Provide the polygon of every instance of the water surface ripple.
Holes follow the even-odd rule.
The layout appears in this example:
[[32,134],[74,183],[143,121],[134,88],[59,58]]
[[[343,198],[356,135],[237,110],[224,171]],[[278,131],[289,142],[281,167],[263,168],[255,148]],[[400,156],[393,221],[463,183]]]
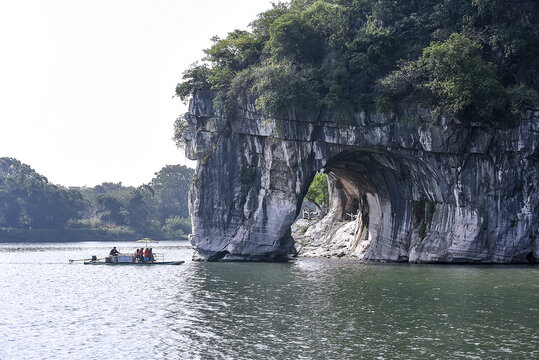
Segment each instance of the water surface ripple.
[[[190,261],[192,250],[186,242],[163,242],[153,248],[171,260],[187,260],[183,266],[143,267],[123,267],[68,265],[68,259],[107,254],[111,244],[99,242],[84,243],[16,244],[0,244],[0,271],[3,277],[3,289],[0,293],[0,359],[87,359],[148,357],[155,359],[393,359],[539,359],[539,268],[528,266],[451,266],[362,264],[356,261],[302,259],[289,264],[245,263],[199,263]],[[137,243],[115,243],[122,250],[134,250]]]

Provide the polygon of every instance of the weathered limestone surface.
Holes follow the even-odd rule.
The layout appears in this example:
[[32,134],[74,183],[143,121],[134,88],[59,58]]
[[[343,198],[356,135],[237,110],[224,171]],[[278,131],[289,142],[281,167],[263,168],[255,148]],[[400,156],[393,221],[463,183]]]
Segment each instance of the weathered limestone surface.
[[[290,229],[300,209],[303,198],[316,172],[322,169],[329,176],[331,208],[324,220],[297,236],[302,238],[301,253],[312,256],[355,256],[365,260],[425,262],[527,262],[539,258],[539,249],[537,244],[539,201],[537,194],[539,113],[530,112],[528,119],[513,129],[488,131],[477,125],[464,125],[447,122],[443,125],[419,130],[403,125],[397,115],[366,114],[358,109],[343,117],[326,112],[291,109],[286,120],[264,122],[256,112],[252,100],[247,99],[245,109],[239,111],[235,119],[227,119],[213,101],[215,93],[201,91],[194,96],[187,114],[189,129],[184,133],[187,157],[199,161],[190,194],[190,208],[193,225],[191,240],[202,258],[208,260],[280,260],[298,253]],[[347,213],[359,214],[356,221],[349,221]]]

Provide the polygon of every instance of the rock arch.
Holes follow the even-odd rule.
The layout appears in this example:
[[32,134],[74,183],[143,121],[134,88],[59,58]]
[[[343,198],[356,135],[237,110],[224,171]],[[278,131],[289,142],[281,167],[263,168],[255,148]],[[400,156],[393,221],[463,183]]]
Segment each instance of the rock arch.
[[201,257],[207,260],[278,260],[297,254],[290,227],[300,210],[302,200],[316,172],[321,168],[329,175],[331,209],[325,221],[335,223],[344,220],[345,213],[361,210],[353,236],[344,252],[365,259],[384,261],[458,262],[520,262],[531,255],[537,258],[538,250],[536,241],[539,203],[536,195],[538,114],[533,114],[516,129],[488,133],[480,127],[450,124],[419,130],[402,125],[395,115],[366,114],[358,110],[347,115],[349,126],[334,122],[330,113],[291,109],[286,119],[275,122],[264,122],[250,103],[231,120],[213,103],[214,92],[200,91],[195,94],[186,117],[190,128],[184,133],[187,157],[199,160],[190,194],[190,208],[193,224],[192,242]]
[[[420,159],[410,154],[382,149],[360,148],[342,152],[328,161],[324,168],[330,185],[331,207],[327,217],[318,225],[319,229],[314,234],[314,243],[319,245],[330,242],[342,249],[333,253],[330,247],[324,251],[311,251],[312,254],[354,255],[365,259],[403,261],[409,261],[411,253],[423,242],[432,244],[431,238],[441,235],[432,226],[434,215],[455,210],[452,194],[446,191],[449,187],[443,174],[430,167],[425,159]],[[411,261],[443,261],[435,258],[412,258]],[[335,234],[342,227],[345,234]],[[346,228],[346,222],[354,223]],[[442,234],[451,238],[452,234]],[[357,216],[354,220],[351,215]]]

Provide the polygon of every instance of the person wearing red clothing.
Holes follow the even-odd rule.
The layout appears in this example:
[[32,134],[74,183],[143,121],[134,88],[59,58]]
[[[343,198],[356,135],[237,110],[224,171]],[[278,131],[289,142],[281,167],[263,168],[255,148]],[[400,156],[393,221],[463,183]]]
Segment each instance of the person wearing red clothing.
[[138,261],[143,261],[143,256],[144,256],[143,252],[143,248],[139,248],[141,249],[137,249],[134,255],[135,257],[136,258],[140,260]]
[[150,250],[147,248],[146,248],[143,255],[143,260],[145,261],[149,261],[150,259]]

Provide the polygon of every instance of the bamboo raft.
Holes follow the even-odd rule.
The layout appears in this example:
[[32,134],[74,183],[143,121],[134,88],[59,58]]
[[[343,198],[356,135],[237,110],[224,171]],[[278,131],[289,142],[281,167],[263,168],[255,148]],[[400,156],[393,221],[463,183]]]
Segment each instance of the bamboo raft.
[[104,258],[98,259],[97,256],[93,256],[89,259],[69,260],[69,263],[71,263],[79,261],[83,261],[84,265],[99,265],[122,266],[130,265],[141,266],[169,265],[180,265],[186,262],[184,261],[164,261],[164,254],[154,254],[154,259],[152,262],[150,259],[146,258],[142,260],[141,259],[129,254],[119,254],[116,256],[109,256]]

